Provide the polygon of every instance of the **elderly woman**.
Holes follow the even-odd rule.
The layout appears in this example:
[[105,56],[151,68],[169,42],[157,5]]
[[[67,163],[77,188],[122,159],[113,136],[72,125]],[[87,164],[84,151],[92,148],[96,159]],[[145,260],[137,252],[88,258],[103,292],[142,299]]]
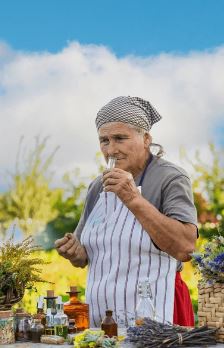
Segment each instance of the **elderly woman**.
[[175,165],[160,158],[160,155],[153,155],[150,150],[152,139],[149,132],[153,124],[162,118],[149,102],[137,97],[119,97],[112,100],[99,111],[96,118],[96,123],[101,149],[106,161],[111,157],[115,158],[115,168],[106,171],[92,182],[88,190],[84,210],[73,237],[66,236],[56,242],[56,248],[61,255],[70,260],[75,267],[85,267],[88,263],[88,279],[86,291],[86,300],[90,307],[90,320],[92,328],[99,326],[106,309],[112,309],[116,319],[122,319],[125,323],[129,323],[129,316],[133,316],[136,310],[137,292],[137,286],[139,282],[148,279],[150,283],[157,317],[161,321],[168,321],[188,325],[193,325],[192,313],[187,290],[180,278],[179,273],[181,262],[190,260],[190,254],[194,251],[197,234],[197,223],[196,210],[193,202],[191,186],[189,178],[185,171]]

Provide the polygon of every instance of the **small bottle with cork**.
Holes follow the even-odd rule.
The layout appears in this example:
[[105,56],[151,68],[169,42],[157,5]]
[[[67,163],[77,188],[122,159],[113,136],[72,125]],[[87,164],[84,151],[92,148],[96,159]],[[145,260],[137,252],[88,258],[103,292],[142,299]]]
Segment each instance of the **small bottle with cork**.
[[40,319],[42,324],[45,326],[46,324],[46,315],[44,311],[44,298],[43,296],[39,296],[39,297],[37,301],[37,313],[33,315],[33,319]]
[[47,296],[43,298],[47,299],[46,300],[46,308],[47,306],[46,313],[46,317],[45,334],[48,335],[54,335],[54,316],[55,316],[57,312],[56,307],[56,302],[57,296],[54,295],[54,290],[47,290]]
[[57,299],[56,303],[57,313],[54,317],[54,322],[55,334],[59,336],[64,337],[66,340],[68,333],[68,325],[69,327],[68,317],[64,312],[64,303],[63,305],[60,295]]
[[115,321],[112,316],[113,312],[112,310],[106,310],[106,315],[101,324],[101,328],[105,333],[108,337],[113,337],[118,335],[117,327],[117,323]]
[[64,303],[64,313],[68,316],[69,320],[74,318],[77,330],[78,331],[82,331],[89,328],[89,305],[85,303],[80,302],[78,298],[78,294],[80,293],[77,288],[76,286],[71,286],[69,292],[70,298],[68,302]]
[[31,341],[34,343],[39,343],[42,335],[44,334],[44,327],[41,323],[41,319],[34,319],[32,324],[31,327]]

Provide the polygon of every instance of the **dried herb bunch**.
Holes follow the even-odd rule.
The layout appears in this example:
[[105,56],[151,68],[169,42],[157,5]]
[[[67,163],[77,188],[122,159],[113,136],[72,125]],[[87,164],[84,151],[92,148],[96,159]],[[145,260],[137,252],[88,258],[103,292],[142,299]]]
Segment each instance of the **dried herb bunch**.
[[0,247],[0,304],[5,305],[5,307],[9,307],[13,304],[19,301],[22,297],[24,293],[25,288],[29,289],[34,288],[36,282],[46,282],[40,277],[41,269],[38,267],[47,263],[47,262],[37,257],[33,257],[33,253],[42,249],[38,246],[33,245],[33,239],[31,235],[22,241],[22,242],[14,244],[13,241],[13,235]]
[[129,327],[127,331],[127,335],[126,342],[133,342],[137,348],[152,347],[150,348],[166,347],[201,346],[206,347],[204,346],[216,344],[215,335],[217,328],[208,328],[205,326],[197,328],[189,329],[180,326],[176,326],[160,323],[152,320],[148,318],[144,318],[144,325],[133,327]]

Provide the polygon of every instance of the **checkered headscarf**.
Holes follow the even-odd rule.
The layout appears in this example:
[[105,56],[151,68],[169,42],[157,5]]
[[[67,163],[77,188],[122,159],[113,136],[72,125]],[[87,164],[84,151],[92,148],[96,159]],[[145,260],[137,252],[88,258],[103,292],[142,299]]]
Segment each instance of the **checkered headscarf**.
[[121,96],[111,100],[108,104],[107,104],[101,108],[97,114],[96,120],[96,124],[97,130],[104,124],[110,122],[122,122],[130,124],[144,129],[147,131],[149,131],[154,123],[158,122],[162,118],[160,115],[149,102],[138,97],[131,97]]

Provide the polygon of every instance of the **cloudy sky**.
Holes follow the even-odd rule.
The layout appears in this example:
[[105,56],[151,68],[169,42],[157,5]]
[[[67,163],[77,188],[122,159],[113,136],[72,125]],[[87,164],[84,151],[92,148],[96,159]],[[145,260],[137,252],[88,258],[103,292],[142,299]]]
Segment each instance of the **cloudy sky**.
[[166,1],[161,0],[123,1],[87,1],[59,0],[19,1],[7,0],[0,3],[0,191],[6,190],[7,184],[6,172],[13,171],[20,137],[24,135],[24,143],[27,150],[34,148],[34,136],[50,136],[48,147],[49,153],[58,145],[61,146],[54,159],[55,183],[66,172],[79,167],[83,176],[96,172],[95,155],[99,149],[94,122],[97,111],[112,98],[121,95],[139,96],[151,101],[164,118],[152,128],[153,141],[161,143],[165,147],[167,159],[180,163],[179,150],[182,145],[191,156],[197,148],[207,161],[208,141],[212,141],[219,146],[224,146],[224,29],[222,17],[224,6],[222,1]]

